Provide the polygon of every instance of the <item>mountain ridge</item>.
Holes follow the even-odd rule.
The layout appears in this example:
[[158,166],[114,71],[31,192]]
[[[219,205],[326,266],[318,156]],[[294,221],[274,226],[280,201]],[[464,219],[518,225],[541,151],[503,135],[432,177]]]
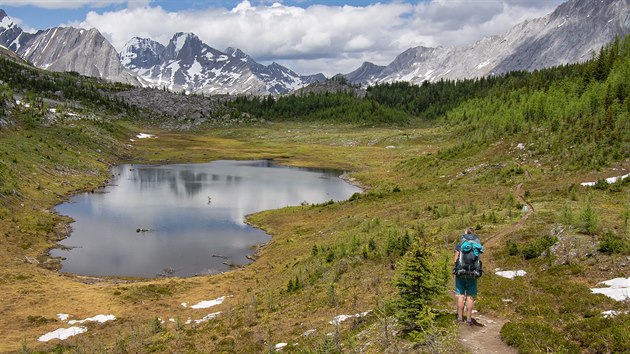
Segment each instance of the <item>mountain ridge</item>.
[[[65,27],[56,27],[34,33],[24,32],[4,11],[0,9],[0,43],[37,67],[55,71],[74,71],[81,74],[140,86],[203,94],[227,94],[278,95],[293,92],[312,83],[326,81],[324,74],[301,75],[275,62],[268,65],[260,64],[240,49],[229,47],[222,51],[209,46],[193,33],[176,32],[167,45],[145,38],[133,37],[118,53],[99,31]],[[371,85],[387,82],[405,81],[417,84],[428,81],[467,79],[524,70],[528,71],[587,60],[616,36],[630,33],[630,0],[568,0],[545,16],[521,22],[502,34],[485,37],[468,46],[452,47],[411,47],[402,52],[387,65],[380,66],[366,61],[357,69],[343,76],[352,84]]]
[[223,52],[206,44],[195,34],[179,32],[172,37],[167,46],[162,46],[149,39],[134,38],[124,46],[121,52],[121,62],[130,70],[134,72],[152,87],[164,87],[172,90],[208,94],[248,94],[261,95],[286,93],[315,82],[325,80],[324,74],[301,75],[275,62],[269,65],[260,64],[240,49],[229,47]]
[[468,46],[431,48],[419,46],[405,50],[375,75],[372,71],[361,74],[361,68],[344,75],[350,82],[371,85],[384,82],[407,81],[418,84],[424,81],[453,80],[487,76],[522,70],[531,71],[548,67],[584,61],[588,59],[602,47],[613,40],[616,35],[624,35],[630,33],[630,0],[568,0],[546,16],[521,22],[503,34],[485,37]]

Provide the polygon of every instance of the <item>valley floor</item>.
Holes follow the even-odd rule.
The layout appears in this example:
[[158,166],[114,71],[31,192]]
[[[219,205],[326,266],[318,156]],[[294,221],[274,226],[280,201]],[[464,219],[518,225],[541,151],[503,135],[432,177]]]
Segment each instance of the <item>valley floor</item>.
[[[401,325],[395,319],[393,305],[397,292],[392,282],[397,273],[398,261],[413,242],[427,242],[448,258],[463,228],[474,226],[488,246],[486,273],[480,280],[480,295],[476,306],[481,318],[494,319],[491,328],[501,329],[499,318],[510,319],[500,332],[503,341],[525,352],[623,348],[623,331],[628,322],[627,305],[589,291],[600,282],[628,275],[626,254],[598,252],[607,232],[622,235],[628,234],[628,182],[604,190],[580,185],[584,182],[626,174],[630,166],[628,161],[599,172],[571,172],[554,168],[553,162],[533,155],[517,141],[502,141],[470,151],[461,151],[445,131],[434,128],[358,128],[310,124],[271,124],[254,127],[224,128],[194,133],[147,130],[128,125],[118,142],[125,154],[102,156],[95,150],[82,151],[80,166],[59,165],[44,167],[27,155],[19,155],[13,163],[6,149],[1,163],[26,172],[13,188],[0,189],[0,244],[2,299],[0,314],[0,351],[119,352],[267,352],[429,352],[476,351],[475,346],[464,346],[458,339],[453,304],[448,292],[435,303],[437,333],[420,347],[400,337]],[[344,202],[288,207],[251,215],[247,221],[272,235],[271,241],[260,249],[253,264],[220,274],[188,278],[140,279],[100,278],[60,274],[45,256],[46,250],[67,234],[70,221],[51,212],[54,205],[75,191],[93,189],[107,180],[107,163],[135,162],[150,163],[202,162],[220,159],[256,159],[269,158],[288,165],[347,169],[347,179],[365,188],[365,192]],[[82,333],[60,340],[41,341],[48,332],[69,328]],[[594,235],[581,230],[588,207],[596,217]],[[526,270],[526,275],[509,279],[494,274],[495,270]],[[604,338],[620,338],[604,343],[595,339],[593,331],[568,329],[605,328]],[[621,315],[605,319],[601,312],[615,310]],[[134,139],[137,133],[155,134],[152,139]],[[91,318],[95,321],[71,322]]]

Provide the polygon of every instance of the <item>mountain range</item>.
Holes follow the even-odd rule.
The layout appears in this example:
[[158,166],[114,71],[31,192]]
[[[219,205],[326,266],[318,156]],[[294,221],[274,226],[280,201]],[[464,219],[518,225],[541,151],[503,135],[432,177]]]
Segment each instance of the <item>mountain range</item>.
[[194,33],[176,33],[166,46],[150,39],[133,38],[121,49],[120,60],[124,66],[135,73],[147,85],[153,87],[163,87],[173,90],[183,90],[190,92],[213,94],[238,94],[245,93],[257,95],[280,94],[295,90],[317,81],[323,81],[327,78],[322,74],[303,76],[275,62],[267,66],[258,63],[239,49],[229,48],[222,52],[205,44]]
[[488,76],[519,70],[533,71],[537,69],[588,60],[604,46],[618,35],[622,36],[630,33],[630,0],[570,0],[560,5],[551,13],[543,17],[522,22],[504,34],[486,37],[469,46],[428,48],[420,46],[408,49],[399,55],[386,67],[367,62],[355,71],[344,75],[350,82],[368,85],[383,82],[408,81],[414,83],[444,79],[450,80]]
[[[24,32],[4,11],[0,10],[0,44],[34,65],[51,71],[74,71],[81,74],[134,85],[205,94],[284,94],[326,79],[323,74],[301,75],[279,64],[262,65],[239,49],[229,48],[221,51],[209,46],[193,33],[175,33],[167,45],[145,38],[132,38],[118,54],[113,46],[95,29],[86,30],[69,27],[57,27],[32,33]],[[367,62],[353,72],[342,75],[351,83],[370,85],[383,82],[406,81],[417,83],[447,79],[451,80],[495,75],[517,70],[532,70],[587,60],[616,36],[630,34],[630,0],[569,0],[544,17],[522,22],[504,34],[486,37],[469,46],[431,48],[422,46],[411,48],[398,55],[390,64],[383,66]]]

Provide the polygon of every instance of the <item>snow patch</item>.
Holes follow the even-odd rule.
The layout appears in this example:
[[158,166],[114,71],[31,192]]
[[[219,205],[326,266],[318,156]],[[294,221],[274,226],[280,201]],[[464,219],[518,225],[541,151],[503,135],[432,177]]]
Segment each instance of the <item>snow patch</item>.
[[188,34],[183,33],[175,39],[175,49],[176,53],[179,53],[183,47],[186,42],[187,37],[188,39]]
[[189,324],[193,322],[197,324],[203,323],[215,318],[220,314],[222,313],[220,312],[214,312],[216,313],[211,313],[207,315],[202,318],[197,320],[193,320],[189,318],[189,319],[184,323]]
[[83,333],[87,332],[87,327],[78,327],[74,326],[69,328],[60,328],[54,331],[45,334],[39,337],[37,341],[43,342],[47,342],[53,339],[65,340],[70,337]]
[[59,313],[61,314],[57,314],[57,317],[62,321],[67,321],[68,317],[69,319],[69,314],[63,314]]
[[307,337],[317,332],[316,331],[315,329],[311,329],[306,331],[302,334],[302,336]]
[[287,346],[289,344],[287,343],[277,343],[275,346],[275,350],[278,351]]
[[219,305],[224,302],[225,298],[225,296],[223,296],[213,300],[202,301],[196,304],[191,306],[191,308],[196,309],[203,309]]
[[96,316],[84,319],[85,320],[72,320],[68,321],[68,324],[81,324],[85,322],[95,322],[104,323],[106,322],[115,320],[117,318],[113,315],[96,315]]
[[528,273],[526,271],[522,270],[517,270],[515,271],[496,271],[495,274],[502,277],[510,279],[512,279],[518,276],[524,276]]
[[14,24],[13,20],[8,16],[6,16],[2,18],[2,21],[0,21],[0,27],[7,28],[7,29],[13,26]]
[[609,286],[606,288],[592,288],[591,291],[596,294],[602,294],[607,296],[617,301],[622,301],[630,299],[630,277],[626,278],[616,278],[606,281],[599,283]]
[[334,325],[338,325],[347,320],[353,318],[359,318],[367,316],[368,314],[372,312],[372,310],[370,310],[365,312],[359,313],[352,315],[340,315],[336,316],[333,320],[329,321],[329,323]]
[[[615,183],[629,177],[630,175],[630,174],[625,174],[627,175],[618,176],[607,178],[606,177],[605,181],[610,184]],[[583,186],[594,186],[598,183],[596,182],[584,182],[580,184]]]
[[486,61],[485,61],[476,66],[477,71],[478,70],[483,68],[484,67],[488,66],[490,63],[490,61],[488,60]]
[[601,313],[602,314],[604,318],[613,318],[621,314],[626,314],[629,312],[627,311],[621,311],[609,310]]
[[152,134],[142,133],[140,133],[135,136],[139,139],[153,138],[156,138],[156,136]]
[[194,77],[195,75],[199,75],[202,73],[203,69],[202,65],[195,59],[193,63],[189,69],[188,68],[188,73],[190,77]]

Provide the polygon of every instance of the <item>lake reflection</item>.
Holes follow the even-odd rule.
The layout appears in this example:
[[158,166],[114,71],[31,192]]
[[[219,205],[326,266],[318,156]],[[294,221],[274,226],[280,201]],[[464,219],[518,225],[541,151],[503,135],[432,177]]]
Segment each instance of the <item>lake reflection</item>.
[[[312,204],[333,200],[344,200],[361,190],[340,179],[337,171],[281,167],[270,161],[219,161],[203,164],[153,166],[141,165],[123,165],[113,169],[113,185],[105,188],[103,193],[87,193],[75,196],[69,202],[58,206],[57,211],[74,219],[72,235],[60,244],[73,248],[69,250],[54,249],[50,252],[53,257],[67,257],[62,263],[62,271],[85,275],[108,275],[153,277],[173,271],[175,276],[188,276],[221,272],[230,269],[225,263],[240,264],[250,263],[245,256],[253,253],[252,246],[270,240],[267,234],[244,223],[245,215],[264,210],[299,204],[304,201]],[[148,229],[148,232],[137,232],[137,229]]]

